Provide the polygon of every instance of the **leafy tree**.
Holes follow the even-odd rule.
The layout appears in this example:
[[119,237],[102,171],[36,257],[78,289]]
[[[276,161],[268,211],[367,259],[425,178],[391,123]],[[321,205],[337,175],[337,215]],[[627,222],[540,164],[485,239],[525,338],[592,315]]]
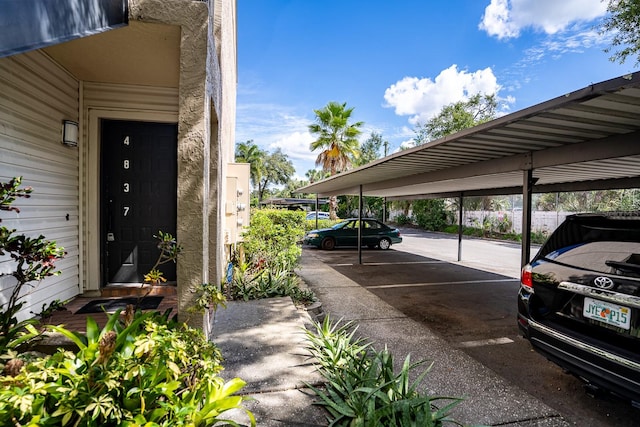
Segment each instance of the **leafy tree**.
[[[310,144],[311,151],[321,150],[316,160],[316,165],[321,165],[324,171],[329,171],[331,176],[348,169],[353,163],[359,154],[359,142],[357,138],[361,132],[362,122],[349,123],[354,108],[347,108],[345,103],[330,102],[322,109],[314,110],[317,122],[309,126],[309,131],[318,138]],[[336,219],[336,197],[332,196],[329,203],[330,219]]]
[[356,162],[356,166],[361,166],[369,163],[381,157],[380,151],[383,146],[387,146],[388,142],[383,140],[382,135],[375,132],[371,132],[369,138],[361,145],[360,154]]
[[609,13],[603,22],[600,31],[600,35],[608,32],[613,33],[613,38],[610,47],[605,49],[605,52],[610,53],[615,48],[620,48],[614,52],[610,58],[611,61],[621,63],[625,62],[628,57],[638,55],[636,59],[636,65],[640,64],[640,0],[609,0],[607,10]]
[[[435,116],[423,124],[418,124],[414,130],[415,134],[414,141],[415,146],[422,145],[432,141],[491,120],[496,117],[497,101],[494,94],[489,95],[477,93],[465,101],[461,101],[447,105]],[[407,217],[412,205],[414,218],[424,224],[429,224],[429,228],[437,229],[442,223],[442,216],[439,210],[440,206],[435,202],[430,201],[410,202],[394,202],[404,212],[402,216]],[[485,198],[481,203],[486,206],[491,206],[491,198]],[[437,205],[437,209],[431,208]]]
[[414,141],[415,145],[421,145],[426,143],[491,120],[496,117],[497,102],[494,94],[488,95],[478,93],[465,101],[461,101],[447,105],[435,116],[423,124],[418,124],[414,130],[416,134]]
[[[309,184],[309,182],[305,180],[300,180],[293,178],[287,181],[281,189],[277,190],[273,193],[275,197],[283,198],[300,197],[294,193],[297,189],[305,186]],[[309,199],[313,198],[312,194],[307,196]]]
[[267,154],[264,158],[262,163],[263,169],[257,187],[258,198],[259,202],[263,199],[268,186],[274,184],[286,184],[295,173],[295,169],[292,163],[286,154],[282,153],[281,149],[277,148],[273,153]]
[[251,140],[244,143],[237,143],[236,148],[235,157],[237,162],[250,163],[250,177],[253,188],[257,195],[257,202],[259,203],[267,193],[269,185],[286,184],[295,172],[293,165],[286,154],[282,153],[280,148],[276,149],[272,154],[261,149]]

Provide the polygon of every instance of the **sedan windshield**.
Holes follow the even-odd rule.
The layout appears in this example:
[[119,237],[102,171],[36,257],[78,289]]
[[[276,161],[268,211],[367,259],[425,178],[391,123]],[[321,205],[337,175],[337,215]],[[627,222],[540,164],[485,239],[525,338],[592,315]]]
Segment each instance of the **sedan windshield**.
[[335,230],[341,229],[346,226],[346,225],[350,223],[350,221],[345,221],[338,223],[332,226],[331,228]]

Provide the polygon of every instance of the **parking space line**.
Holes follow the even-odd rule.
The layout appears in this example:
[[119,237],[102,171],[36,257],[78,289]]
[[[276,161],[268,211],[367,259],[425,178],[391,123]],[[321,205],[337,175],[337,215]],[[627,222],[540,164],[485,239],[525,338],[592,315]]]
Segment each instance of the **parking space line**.
[[[369,266],[400,265],[406,265],[429,264],[445,264],[448,262],[437,260],[431,261],[415,261],[393,262],[366,262],[361,265]],[[360,264],[348,263],[330,264],[337,267],[347,266],[352,266]]]
[[458,346],[462,348],[468,348],[485,346],[492,345],[497,345],[513,343],[514,341],[509,338],[505,337],[500,337],[502,338],[489,339],[474,341],[468,341],[459,343]]
[[499,279],[477,280],[446,282],[418,283],[394,284],[382,285],[364,286],[368,289],[379,289],[394,288],[417,287],[437,286],[448,285],[457,285],[483,283],[494,283],[515,282],[519,282],[519,279],[510,278],[506,279]]

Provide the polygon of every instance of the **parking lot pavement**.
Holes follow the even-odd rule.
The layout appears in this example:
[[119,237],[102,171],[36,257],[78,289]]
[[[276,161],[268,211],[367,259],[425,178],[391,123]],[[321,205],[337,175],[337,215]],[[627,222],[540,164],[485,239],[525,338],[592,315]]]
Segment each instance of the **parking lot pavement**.
[[[517,294],[519,282],[520,249],[519,244],[471,239],[463,241],[463,260],[457,262],[457,238],[439,233],[429,233],[411,229],[403,231],[403,242],[386,251],[362,249],[362,265],[358,264],[358,254],[354,247],[327,251],[305,248],[302,259],[314,259],[322,265],[327,285],[315,291],[326,305],[338,304],[347,306],[351,311],[344,315],[349,319],[357,319],[365,325],[403,316],[422,325],[429,333],[445,341],[448,347],[463,352],[486,369],[497,374],[508,384],[524,391],[552,408],[575,425],[629,427],[637,425],[637,410],[626,403],[606,396],[594,399],[586,394],[580,381],[532,350],[530,344],[519,336],[516,324]],[[370,309],[368,294],[373,294],[385,303],[377,312]],[[413,349],[422,352],[422,341],[417,338],[405,348],[415,356]],[[331,286],[333,282],[339,283],[338,276],[351,285]],[[534,246],[532,254],[538,250]]]
[[[458,236],[449,234],[431,232],[410,228],[399,228],[404,239],[403,243],[393,247],[394,250],[459,264],[469,267],[491,272],[519,279],[521,266],[521,244],[513,242],[470,238],[466,237],[462,240],[461,251],[461,261],[458,263]],[[531,252],[532,256],[539,249],[539,245],[531,245]]]
[[[499,376],[441,338],[422,323],[410,318],[337,270],[341,265],[350,264],[350,257],[356,252],[352,250],[326,252],[313,249],[304,251],[299,274],[322,302],[324,312],[336,320],[353,321],[358,325],[358,334],[374,342],[374,347],[381,349],[386,345],[400,364],[410,353],[412,361],[424,360],[433,361],[434,365],[423,384],[429,394],[465,397],[465,402],[455,409],[453,417],[466,424],[474,424],[530,427],[537,426],[564,427],[569,425],[558,412],[520,389],[508,383]],[[382,283],[383,279],[375,272],[365,277],[360,276],[357,282]],[[374,263],[375,252],[370,251],[363,257]],[[385,256],[394,257],[393,251],[384,251]],[[328,258],[332,260],[331,267],[326,262]]]

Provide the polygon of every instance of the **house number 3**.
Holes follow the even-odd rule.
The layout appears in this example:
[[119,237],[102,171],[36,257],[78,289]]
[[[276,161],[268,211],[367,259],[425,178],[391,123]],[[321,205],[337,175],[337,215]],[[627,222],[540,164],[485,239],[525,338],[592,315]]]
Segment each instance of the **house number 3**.
[[124,183],[123,188],[124,192],[127,193],[130,191],[130,187],[129,183]]

